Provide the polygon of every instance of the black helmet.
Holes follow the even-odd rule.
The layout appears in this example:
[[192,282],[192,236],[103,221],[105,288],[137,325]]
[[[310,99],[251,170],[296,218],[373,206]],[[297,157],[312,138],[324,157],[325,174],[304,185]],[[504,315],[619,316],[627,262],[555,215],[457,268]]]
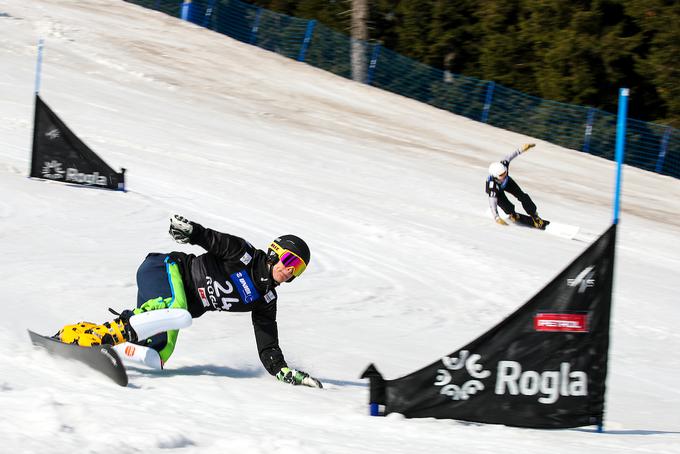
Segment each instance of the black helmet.
[[291,281],[303,273],[310,261],[310,250],[306,243],[300,238],[294,235],[289,234],[278,237],[271,242],[268,249],[268,262],[273,265],[279,261],[283,262],[285,266],[294,266],[294,270],[293,277],[288,281]]

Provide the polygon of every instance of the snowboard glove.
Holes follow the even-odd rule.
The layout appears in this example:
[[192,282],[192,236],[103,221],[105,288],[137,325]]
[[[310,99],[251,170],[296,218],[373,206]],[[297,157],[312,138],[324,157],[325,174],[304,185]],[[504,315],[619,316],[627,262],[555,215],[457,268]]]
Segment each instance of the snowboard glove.
[[139,308],[134,309],[134,314],[140,314],[146,312],[155,310],[166,309],[170,307],[173,301],[173,297],[164,298],[159,297],[152,299],[148,300],[142,304]]
[[530,143],[528,144],[524,144],[520,149],[520,150],[522,153],[527,151],[531,148],[536,146],[535,145],[534,143]]
[[507,223],[507,222],[500,217],[496,217],[495,220],[497,224],[505,226],[509,225]]
[[175,241],[181,244],[189,243],[190,237],[193,231],[193,226],[191,222],[185,218],[181,216],[177,215],[173,215],[170,221],[170,225],[169,232]]
[[276,378],[280,381],[294,385],[302,385],[317,388],[323,388],[322,383],[305,372],[294,369],[291,369],[287,367],[282,367],[280,371],[276,374]]

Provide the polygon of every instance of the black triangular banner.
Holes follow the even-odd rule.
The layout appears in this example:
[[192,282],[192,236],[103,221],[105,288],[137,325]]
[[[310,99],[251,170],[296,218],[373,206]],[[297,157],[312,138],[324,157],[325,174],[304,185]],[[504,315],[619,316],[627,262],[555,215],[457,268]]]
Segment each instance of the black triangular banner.
[[93,151],[78,138],[48,106],[44,103],[40,97],[36,94],[32,158],[30,176],[34,177],[75,184],[79,184],[112,189],[124,190],[124,178],[125,168],[119,174],[110,167]]
[[603,235],[551,282],[522,307],[489,331],[463,348],[420,370],[395,380],[383,380],[373,365],[363,374],[371,380],[371,403],[384,405],[386,413],[398,412],[408,417],[430,417],[538,428],[562,428],[601,424],[603,420],[605,385],[607,370],[611,301],[616,225],[612,225]]

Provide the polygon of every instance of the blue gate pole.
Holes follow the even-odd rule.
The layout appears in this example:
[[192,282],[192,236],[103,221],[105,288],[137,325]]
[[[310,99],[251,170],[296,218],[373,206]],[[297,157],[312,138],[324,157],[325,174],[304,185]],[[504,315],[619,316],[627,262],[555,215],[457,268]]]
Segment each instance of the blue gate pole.
[[583,148],[583,152],[589,153],[590,143],[592,132],[595,113],[595,108],[589,108],[588,110],[585,131]]
[[619,100],[617,122],[616,151],[616,159],[617,165],[616,178],[615,199],[614,204],[613,223],[618,225],[620,204],[620,197],[622,178],[622,167],[624,158],[626,127],[627,106],[629,95],[629,89],[625,88],[621,88],[619,92]]
[[366,84],[371,85],[373,80],[374,74],[381,48],[380,43],[374,46],[370,62],[369,67]]
[[190,16],[191,4],[191,0],[184,0],[181,7],[181,19],[187,21],[189,21]]
[[309,20],[307,26],[304,39],[299,54],[298,61],[305,62],[305,55],[313,34],[313,31],[317,20]]
[[660,150],[655,171],[658,173],[661,173],[665,159],[667,149],[671,133],[671,127],[669,126],[664,133],[664,135],[661,143]]
[[38,44],[38,52],[36,64],[36,68],[35,85],[34,92],[36,95],[39,94],[41,79],[41,70],[42,64],[43,46],[44,42],[43,38],[40,38]]
[[262,11],[262,6],[257,9],[256,15],[253,26],[252,26],[251,30],[251,34],[249,42],[251,45],[255,44],[257,40],[257,36],[259,29],[260,20]]
[[481,120],[483,123],[487,123],[490,109],[492,102],[494,89],[495,87],[495,82],[490,81],[487,86],[486,98],[483,109]]

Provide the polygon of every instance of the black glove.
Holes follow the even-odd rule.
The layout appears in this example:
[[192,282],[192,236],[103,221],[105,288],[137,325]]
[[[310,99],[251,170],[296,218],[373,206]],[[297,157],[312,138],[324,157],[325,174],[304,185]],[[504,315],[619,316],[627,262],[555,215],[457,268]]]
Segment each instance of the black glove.
[[190,237],[193,231],[193,226],[191,222],[185,218],[181,216],[177,215],[173,215],[170,220],[170,225],[169,232],[175,241],[181,244],[185,244],[189,242]]
[[294,369],[291,369],[287,367],[284,367],[276,374],[276,378],[280,381],[294,385],[302,385],[317,388],[323,388],[322,383],[305,372]]

